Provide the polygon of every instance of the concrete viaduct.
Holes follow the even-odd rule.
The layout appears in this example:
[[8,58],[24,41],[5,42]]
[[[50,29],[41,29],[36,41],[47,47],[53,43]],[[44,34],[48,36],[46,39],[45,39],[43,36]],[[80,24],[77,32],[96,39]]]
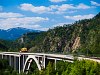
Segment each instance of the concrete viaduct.
[[35,62],[39,70],[42,70],[40,69],[45,68],[48,63],[48,61],[53,61],[55,64],[55,70],[56,68],[56,63],[58,60],[62,60],[70,62],[73,62],[73,58],[74,60],[73,56],[69,55],[54,54],[50,54],[40,53],[28,53],[14,52],[0,52],[0,59],[7,59],[9,61],[9,65],[13,67],[15,69],[13,70],[18,70],[20,74],[21,71],[25,72],[29,72],[28,71],[30,68],[32,61],[36,61]]
[[[74,58],[72,55],[68,55],[58,54],[53,54],[39,53],[28,53],[14,52],[0,52],[0,59],[7,59],[9,61],[9,65],[13,67],[15,69],[13,70],[18,70],[19,73],[22,71],[26,73],[28,73],[29,70],[31,65],[32,61],[36,61],[35,62],[39,70],[42,70],[40,69],[45,68],[49,61],[51,61],[55,63],[55,70],[56,68],[56,62],[60,60],[71,62],[73,62]],[[83,59],[95,61],[100,63],[100,60],[92,59],[88,58],[78,57],[79,60],[82,60]]]

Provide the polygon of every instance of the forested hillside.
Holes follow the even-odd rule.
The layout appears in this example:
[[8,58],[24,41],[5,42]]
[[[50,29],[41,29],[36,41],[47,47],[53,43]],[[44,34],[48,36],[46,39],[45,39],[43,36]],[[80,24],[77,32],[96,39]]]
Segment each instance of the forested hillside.
[[[72,52],[76,52],[87,53],[88,51],[88,54],[100,54],[100,13],[98,14],[93,18],[91,19],[80,20],[75,22],[76,23],[70,24],[64,24],[66,25],[56,27],[45,32],[37,33],[33,34],[35,33],[28,33],[26,34],[16,41],[16,42],[21,45],[16,47],[16,48],[23,47],[27,47],[31,49],[28,51],[37,52],[65,52],[63,53]],[[24,41],[23,42],[21,41],[22,42],[19,41],[22,37]]]
[[90,54],[100,54],[100,14],[99,12],[96,16],[91,19],[80,20],[75,22],[76,23],[70,24],[66,24],[62,26],[59,26],[44,32],[35,32],[27,33],[25,34],[15,41],[7,42],[9,41],[0,40],[0,50],[11,51],[21,51],[19,50],[23,47],[27,47],[29,50],[29,52],[51,52],[55,53],[59,52],[66,53],[75,52],[87,54],[87,53]]
[[11,41],[4,40],[0,39],[0,51],[8,51],[8,48],[9,50],[11,43],[12,45]]

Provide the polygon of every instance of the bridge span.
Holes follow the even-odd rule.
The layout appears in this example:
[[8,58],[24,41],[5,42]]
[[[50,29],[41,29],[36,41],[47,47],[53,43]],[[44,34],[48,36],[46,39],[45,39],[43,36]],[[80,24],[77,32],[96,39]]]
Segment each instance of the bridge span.
[[[69,55],[57,54],[53,54],[39,53],[28,53],[14,52],[0,52],[0,59],[7,59],[9,61],[9,65],[12,66],[16,71],[17,69],[19,73],[22,71],[27,73],[29,71],[32,61],[35,61],[36,64],[39,70],[40,70],[46,67],[49,61],[51,61],[55,63],[55,70],[56,68],[56,62],[60,60],[71,62],[73,62],[74,58],[73,55]],[[100,60],[97,60],[88,58],[78,57],[79,60],[84,59],[88,60],[92,60],[100,63]]]
[[26,72],[28,71],[32,62],[32,61],[36,61],[35,62],[39,70],[42,70],[40,69],[45,68],[49,61],[51,61],[55,63],[55,70],[56,68],[56,62],[60,60],[68,61],[69,62],[73,62],[74,57],[71,55],[67,55],[57,54],[53,54],[39,53],[28,53],[14,52],[0,52],[0,58],[3,59],[7,59],[9,61],[9,65],[13,67],[14,69],[19,71],[20,74],[21,71]]

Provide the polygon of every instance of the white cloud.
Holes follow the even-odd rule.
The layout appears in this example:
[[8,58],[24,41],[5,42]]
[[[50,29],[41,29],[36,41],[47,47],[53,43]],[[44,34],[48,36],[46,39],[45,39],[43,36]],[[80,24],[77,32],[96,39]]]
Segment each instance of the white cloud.
[[35,30],[37,30],[45,31],[49,30],[49,28],[45,28],[44,26],[44,28],[42,27]]
[[91,7],[82,3],[81,3],[75,8],[78,9],[87,9],[91,8]]
[[[3,22],[4,23],[8,22],[8,23],[15,23],[16,24],[16,23],[29,24],[29,23],[32,23],[33,24],[37,22],[40,22],[40,21],[46,21],[46,20],[50,20],[48,18],[42,18],[42,17],[23,17],[23,18],[7,18],[7,19],[2,19],[0,20],[1,21],[1,24]],[[2,21],[1,20],[2,20]]]
[[96,15],[92,14],[88,14],[90,15],[82,15],[70,16],[64,16],[64,18],[73,20],[77,20],[88,19],[92,18]]
[[[76,5],[70,4],[62,4],[60,7],[59,5],[56,12],[53,13],[56,13],[57,12],[57,14],[62,13],[72,13],[77,12],[77,9],[87,9],[91,8],[91,7],[82,3],[79,3],[81,4],[74,6]],[[68,12],[68,10],[69,10],[69,11]]]
[[56,9],[60,7],[57,5],[50,5],[49,7],[52,11],[52,9]]
[[94,1],[91,1],[91,4],[96,6],[100,6],[100,4]]
[[[38,17],[28,17],[21,15],[23,14],[15,13],[11,13],[7,12],[9,13],[0,13],[0,29],[5,29],[5,30],[10,28],[21,27],[32,29],[36,29],[40,30],[43,29],[41,25],[38,24],[41,22],[48,21],[49,19],[48,18]],[[2,14],[2,15],[1,16],[1,14]]]
[[0,18],[11,18],[18,17],[22,17],[25,16],[19,13],[7,12],[1,12],[0,14]]
[[53,25],[53,27],[62,26],[65,24],[73,24],[70,22],[66,22],[64,23],[60,23]]
[[[61,14],[66,13],[67,10],[75,11],[78,9],[87,9],[91,8],[91,7],[82,3],[81,3],[78,5],[69,4],[55,5],[51,5],[47,7],[45,6],[35,6],[31,4],[25,3],[23,4],[22,4],[18,7],[22,10],[27,11],[32,11],[30,12],[41,14],[46,13],[57,14]],[[71,11],[69,11],[69,12],[70,12]]]
[[67,0],[50,0],[48,1],[56,3],[65,1]]
[[[78,9],[87,9],[91,8],[91,7],[82,3],[79,3],[81,4],[74,6],[76,5],[70,4],[63,4],[60,6],[56,6],[57,11],[55,12],[59,11],[57,12],[64,12],[68,10],[73,11],[71,10],[76,11]],[[73,13],[73,12],[72,11],[72,13]]]
[[63,5],[59,6],[58,11],[65,11],[69,9],[75,9],[75,7],[71,4],[61,4]]
[[52,10],[48,7],[43,6],[39,6],[37,7],[32,5],[32,4],[25,3],[20,5],[20,9],[27,11],[30,11],[36,13],[44,13]]
[[71,14],[77,12],[77,10],[71,10],[69,11],[60,11],[50,12],[50,14],[59,14],[70,13]]

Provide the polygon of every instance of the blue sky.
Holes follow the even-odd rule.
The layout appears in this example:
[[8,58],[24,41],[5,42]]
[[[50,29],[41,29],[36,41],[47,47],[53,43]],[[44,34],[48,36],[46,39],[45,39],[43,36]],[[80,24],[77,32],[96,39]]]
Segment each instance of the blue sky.
[[52,28],[56,26],[62,26],[64,24],[74,23],[75,21],[83,19],[88,19],[93,17],[98,13],[100,12],[100,1],[98,0],[0,0],[0,29],[4,29],[6,30],[10,28],[21,27],[37,30],[49,30],[47,29]]

